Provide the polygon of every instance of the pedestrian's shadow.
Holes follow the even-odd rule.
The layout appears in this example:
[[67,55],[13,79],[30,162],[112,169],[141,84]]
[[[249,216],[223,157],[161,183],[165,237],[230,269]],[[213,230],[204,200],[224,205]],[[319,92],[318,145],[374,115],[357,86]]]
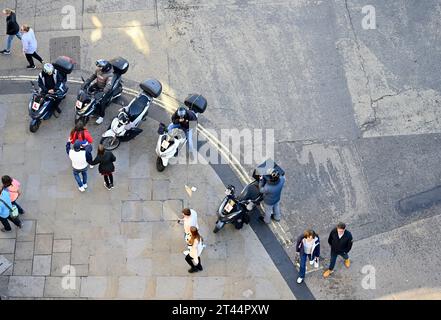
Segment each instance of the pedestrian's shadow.
[[441,203],[441,185],[425,191],[421,192],[414,195],[409,196],[398,201],[397,206],[397,210],[401,215],[405,215],[407,216],[417,211],[422,210],[428,209],[440,203]]

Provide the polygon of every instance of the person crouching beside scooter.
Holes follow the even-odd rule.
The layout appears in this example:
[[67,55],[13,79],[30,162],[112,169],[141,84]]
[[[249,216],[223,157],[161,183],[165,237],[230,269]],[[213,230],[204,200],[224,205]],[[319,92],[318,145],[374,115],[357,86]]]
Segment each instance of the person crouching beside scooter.
[[188,149],[190,153],[193,153],[193,140],[192,138],[193,128],[191,128],[191,122],[197,121],[197,116],[193,111],[189,110],[182,106],[180,106],[177,110],[172,116],[171,119],[172,123],[168,127],[168,132],[176,128],[182,129],[185,132],[188,143]]
[[269,177],[265,176],[260,176],[259,186],[259,190],[263,196],[265,215],[259,217],[259,220],[267,224],[271,223],[271,219],[278,221],[281,219],[280,204],[282,190],[285,182],[285,177],[280,175],[280,174],[277,170],[273,168],[269,173]]
[[[55,94],[59,91],[63,92],[64,88],[64,77],[56,70],[51,63],[44,64],[42,72],[38,75],[38,84],[41,90],[41,94]],[[55,117],[59,117],[55,113],[55,111],[61,114],[61,110],[59,107],[60,99],[56,99],[53,104],[53,108],[50,112],[50,115],[54,114]]]

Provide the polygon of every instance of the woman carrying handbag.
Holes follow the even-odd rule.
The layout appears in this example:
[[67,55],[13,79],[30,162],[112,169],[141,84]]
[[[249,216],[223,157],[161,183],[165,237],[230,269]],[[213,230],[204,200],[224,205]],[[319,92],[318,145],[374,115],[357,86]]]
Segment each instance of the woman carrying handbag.
[[19,215],[17,207],[11,204],[10,195],[8,191],[2,187],[0,190],[0,220],[4,227],[0,231],[5,232],[11,232],[11,227],[9,221],[13,222],[18,228],[22,228],[22,224],[18,216]]

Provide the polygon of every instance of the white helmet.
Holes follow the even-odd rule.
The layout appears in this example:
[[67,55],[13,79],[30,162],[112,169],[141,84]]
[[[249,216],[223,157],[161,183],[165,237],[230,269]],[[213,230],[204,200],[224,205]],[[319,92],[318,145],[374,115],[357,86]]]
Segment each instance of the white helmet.
[[53,74],[55,69],[53,65],[51,63],[48,63],[44,64],[43,68],[43,72],[49,75],[52,75]]

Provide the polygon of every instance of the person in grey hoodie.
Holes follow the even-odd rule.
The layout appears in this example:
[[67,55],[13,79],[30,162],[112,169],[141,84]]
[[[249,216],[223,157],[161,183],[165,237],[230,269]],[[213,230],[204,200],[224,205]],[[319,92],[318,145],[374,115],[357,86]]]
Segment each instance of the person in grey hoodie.
[[6,34],[7,34],[6,43],[6,49],[0,51],[0,53],[7,55],[9,55],[14,37],[16,37],[21,40],[20,29],[20,28],[16,20],[16,15],[14,11],[11,9],[7,8],[2,11],[3,13],[6,17],[6,25],[7,29]]
[[33,59],[33,58],[37,59],[43,66],[44,62],[43,59],[38,55],[37,50],[37,42],[33,29],[31,28],[27,25],[23,25],[21,28],[22,40],[23,48],[23,52],[27,59],[29,63],[30,64],[26,67],[29,69],[36,69]]
[[265,216],[260,216],[259,219],[267,224],[271,223],[271,219],[276,221],[280,221],[281,217],[280,206],[280,202],[282,190],[285,182],[285,177],[280,175],[279,171],[273,168],[269,173],[269,177],[265,176],[260,177],[259,185],[259,189],[263,196],[264,207],[265,211]]

